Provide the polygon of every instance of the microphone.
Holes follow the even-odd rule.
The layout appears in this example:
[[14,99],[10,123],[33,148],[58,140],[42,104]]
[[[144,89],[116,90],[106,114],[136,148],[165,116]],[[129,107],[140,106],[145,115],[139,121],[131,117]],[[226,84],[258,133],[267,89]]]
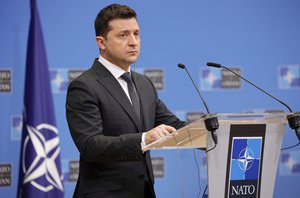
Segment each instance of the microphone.
[[212,67],[219,68],[223,68],[234,74],[245,81],[261,91],[277,101],[283,105],[289,110],[291,114],[287,116],[288,121],[290,128],[294,129],[297,137],[300,143],[300,112],[293,112],[291,108],[285,103],[269,93],[264,90],[248,80],[243,77],[234,71],[225,66],[222,65],[218,63],[211,62],[207,62],[207,66]]
[[205,119],[204,121],[206,128],[206,130],[210,131],[211,133],[212,138],[216,146],[218,141],[215,131],[219,128],[218,118],[210,115],[209,116],[210,112],[207,105],[200,92],[191,76],[185,65],[179,62],[178,67],[185,70],[194,86],[204,105],[206,109],[207,113],[207,115],[205,115]]

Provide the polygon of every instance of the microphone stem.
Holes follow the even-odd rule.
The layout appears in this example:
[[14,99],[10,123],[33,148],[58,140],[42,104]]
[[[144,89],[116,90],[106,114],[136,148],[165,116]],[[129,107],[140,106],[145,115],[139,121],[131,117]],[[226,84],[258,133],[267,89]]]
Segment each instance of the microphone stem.
[[184,68],[192,82],[198,94],[202,100],[208,114],[210,114],[210,112],[207,106],[205,101],[202,96],[197,87],[191,76],[186,68],[184,66]]
[[220,66],[220,67],[225,69],[233,73],[241,78],[245,81],[249,83],[250,84],[263,92],[274,99],[279,102],[283,105],[288,108],[291,113],[292,113],[292,111],[290,107],[286,104],[270,94],[265,91],[251,82],[246,79],[237,73],[230,69],[224,66]]

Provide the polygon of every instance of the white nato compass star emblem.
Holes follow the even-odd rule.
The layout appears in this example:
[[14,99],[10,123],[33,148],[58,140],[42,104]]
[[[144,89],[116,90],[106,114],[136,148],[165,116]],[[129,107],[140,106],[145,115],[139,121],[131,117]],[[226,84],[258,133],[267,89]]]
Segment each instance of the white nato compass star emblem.
[[[24,173],[24,177],[23,184],[29,183],[38,189],[44,192],[47,192],[55,188],[63,191],[62,178],[59,171],[55,161],[59,155],[60,151],[58,134],[58,130],[55,126],[44,123],[42,123],[35,128],[26,124],[28,134],[25,138],[23,147],[23,151],[22,168]],[[31,142],[33,146],[31,155],[24,151],[28,148],[28,144]],[[46,131],[49,135],[50,132],[50,137],[42,134]],[[27,153],[28,156],[25,156]]]
[[240,169],[245,172],[251,168],[253,164],[253,160],[255,159],[254,156],[253,151],[249,148],[248,147],[244,148],[239,154],[238,163]]

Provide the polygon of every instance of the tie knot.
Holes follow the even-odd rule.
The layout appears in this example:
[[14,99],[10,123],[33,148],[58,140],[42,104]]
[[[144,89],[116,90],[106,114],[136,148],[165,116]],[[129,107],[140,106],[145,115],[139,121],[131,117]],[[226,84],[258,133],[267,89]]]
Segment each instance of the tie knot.
[[120,77],[128,83],[132,82],[131,76],[129,72],[127,72],[125,73]]

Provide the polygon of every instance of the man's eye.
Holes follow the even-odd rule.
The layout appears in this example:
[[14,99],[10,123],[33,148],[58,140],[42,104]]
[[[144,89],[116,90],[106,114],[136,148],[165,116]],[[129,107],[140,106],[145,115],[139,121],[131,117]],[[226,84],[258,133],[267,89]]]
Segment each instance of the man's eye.
[[126,34],[120,34],[121,39],[122,38],[125,38],[126,36]]

